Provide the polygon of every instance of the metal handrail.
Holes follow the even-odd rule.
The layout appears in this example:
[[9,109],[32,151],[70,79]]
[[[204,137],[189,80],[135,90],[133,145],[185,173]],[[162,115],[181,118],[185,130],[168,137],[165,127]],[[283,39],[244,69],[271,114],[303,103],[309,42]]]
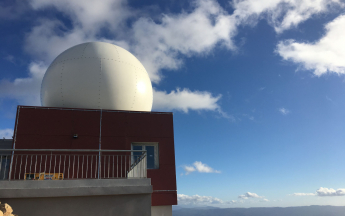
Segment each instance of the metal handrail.
[[73,108],[51,107],[47,107],[29,106],[25,106],[20,105],[16,106],[19,108],[34,109],[39,109],[58,110],[64,110],[68,111],[72,110],[81,111],[91,111],[98,112],[102,110],[102,112],[113,112],[120,113],[140,113],[157,114],[173,114],[173,112],[168,112],[150,111],[137,111],[123,110],[119,110],[101,109],[95,109],[77,108]]
[[0,149],[0,153],[2,151],[50,151],[55,151],[60,152],[58,151],[76,152],[146,152],[146,150],[117,150],[99,149]]

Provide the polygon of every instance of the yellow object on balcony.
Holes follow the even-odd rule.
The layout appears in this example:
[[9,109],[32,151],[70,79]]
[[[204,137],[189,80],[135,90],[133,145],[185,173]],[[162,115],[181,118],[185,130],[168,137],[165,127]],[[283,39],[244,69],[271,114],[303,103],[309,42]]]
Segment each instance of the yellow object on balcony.
[[25,173],[25,180],[63,180],[63,173]]

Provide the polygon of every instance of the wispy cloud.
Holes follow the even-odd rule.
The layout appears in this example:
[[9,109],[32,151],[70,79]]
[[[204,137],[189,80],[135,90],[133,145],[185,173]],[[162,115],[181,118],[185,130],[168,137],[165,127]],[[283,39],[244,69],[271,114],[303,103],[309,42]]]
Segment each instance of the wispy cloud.
[[[255,193],[252,193],[248,192],[243,195],[238,196],[238,200],[232,200],[226,201],[215,197],[209,196],[192,195],[192,196],[187,195],[183,194],[178,194],[177,197],[179,205],[203,205],[222,204],[226,205],[229,204],[239,204],[244,203],[249,201],[249,198],[255,199],[254,203],[255,202],[269,202],[269,200],[262,196],[260,196]],[[253,201],[254,200],[250,201],[253,202]]]
[[47,68],[47,66],[41,62],[32,62],[29,66],[29,76],[25,78],[16,78],[13,82],[5,79],[0,80],[0,98],[11,98],[15,99],[20,103],[24,105],[40,105],[40,93],[41,83],[45,72]]
[[13,129],[0,129],[0,139],[4,138],[9,139],[11,139],[13,135]]
[[232,204],[243,203],[243,201],[241,200],[235,200],[225,201],[221,199],[215,197],[209,196],[191,195],[192,196],[181,194],[179,194],[177,195],[178,199],[178,204],[181,205],[191,205],[200,206],[205,205],[222,204],[226,205],[227,204]]
[[192,172],[196,171],[195,167],[194,166],[190,166],[187,165],[183,166],[184,171],[185,169],[185,174],[187,175],[191,173]]
[[12,63],[14,63],[14,56],[12,55],[7,55],[3,58],[6,60]]
[[238,198],[241,199],[256,198],[263,198],[263,197],[258,195],[255,193],[248,192],[242,195],[239,195]]
[[297,196],[345,196],[345,189],[340,188],[336,190],[332,188],[327,188],[321,187],[314,193],[294,193],[290,195]]
[[4,1],[0,2],[0,19],[5,20],[11,20],[18,19],[26,13],[29,9],[30,8],[29,5],[28,1],[14,0],[10,0],[12,1],[6,2]]
[[265,198],[254,193],[253,193],[248,192],[243,195],[238,196],[239,200],[233,200],[227,201],[214,197],[210,196],[190,195],[192,196],[182,194],[178,194],[178,201],[179,205],[204,205],[221,204],[225,204],[223,205],[230,204],[239,204],[244,203],[248,201],[248,198],[252,198],[255,199],[255,202],[269,202],[269,200]]
[[216,170],[212,168],[205,164],[204,164],[200,161],[196,161],[192,164],[194,165],[186,165],[182,166],[185,171],[186,176],[187,175],[193,172],[208,173],[221,173],[221,171]]
[[191,196],[182,194],[177,194],[179,206],[180,205],[201,205],[218,204],[222,204],[226,203],[222,200],[221,199],[210,196],[206,196],[194,195]]
[[320,0],[316,1],[304,0],[305,1],[297,0],[265,0],[261,1],[255,0],[244,0],[242,1],[234,1],[233,5],[235,9],[234,13],[237,17],[238,22],[244,24],[248,23],[253,25],[261,18],[266,18],[271,26],[273,26],[277,33],[281,33],[286,30],[296,27],[316,14],[320,14],[325,13],[331,10],[335,7],[342,8],[344,7],[344,2],[337,0]]
[[317,194],[313,193],[294,193],[290,195],[294,196],[314,196]]
[[250,120],[254,121],[255,120],[254,116],[247,114],[242,114],[242,115]]
[[286,115],[290,113],[290,111],[288,109],[284,108],[279,108],[279,112],[283,114],[284,115]]
[[259,196],[258,194],[249,192],[245,192],[247,193],[238,196],[239,201],[243,200],[241,201],[244,202],[244,200],[248,200],[252,199],[256,201],[257,202],[269,202],[269,200],[263,196]]

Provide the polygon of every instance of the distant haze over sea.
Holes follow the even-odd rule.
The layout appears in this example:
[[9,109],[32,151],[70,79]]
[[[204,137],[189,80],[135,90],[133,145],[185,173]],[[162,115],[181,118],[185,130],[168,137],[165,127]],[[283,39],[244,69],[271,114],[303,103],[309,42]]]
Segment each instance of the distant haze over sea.
[[186,208],[181,208],[177,206],[173,210],[173,216],[345,216],[345,206],[312,206],[290,207],[278,207],[256,208],[222,208],[208,207]]

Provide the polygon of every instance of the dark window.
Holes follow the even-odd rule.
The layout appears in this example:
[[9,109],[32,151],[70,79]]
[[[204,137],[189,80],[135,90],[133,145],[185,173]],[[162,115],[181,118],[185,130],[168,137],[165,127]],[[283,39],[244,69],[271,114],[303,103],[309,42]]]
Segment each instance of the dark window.
[[[159,168],[158,146],[158,143],[133,143],[132,146],[132,150],[146,150],[147,156],[147,168],[150,169],[155,169]],[[134,162],[140,157],[142,153],[140,152],[133,152],[133,162]]]

